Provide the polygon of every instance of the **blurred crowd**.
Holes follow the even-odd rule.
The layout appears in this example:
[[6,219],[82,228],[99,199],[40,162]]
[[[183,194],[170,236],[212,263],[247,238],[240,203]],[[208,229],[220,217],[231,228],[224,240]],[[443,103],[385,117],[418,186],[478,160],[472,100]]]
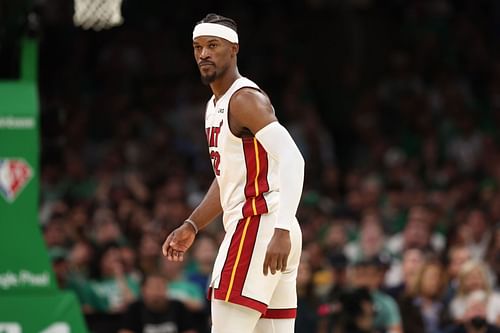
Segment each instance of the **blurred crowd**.
[[125,25],[108,31],[88,32],[72,27],[70,1],[36,1],[40,22],[40,87],[42,134],[42,153],[40,222],[60,287],[76,292],[91,332],[142,332],[139,318],[160,322],[159,313],[165,312],[170,326],[153,332],[209,332],[209,305],[204,295],[223,230],[219,220],[202,231],[183,263],[166,262],[160,251],[165,234],[180,224],[201,200],[213,177],[204,135],[204,106],[211,90],[201,84],[192,55],[190,38],[193,24],[210,11],[235,18],[239,25],[241,45],[239,59],[241,73],[256,81],[270,96],[279,118],[296,140],[306,160],[306,182],[298,216],[303,232],[303,253],[298,279],[299,308],[295,331],[308,333],[403,332],[407,333],[498,332],[500,328],[500,70],[500,2],[493,0],[386,0],[352,0],[256,1],[246,4],[224,1],[201,3],[158,1],[124,1]]

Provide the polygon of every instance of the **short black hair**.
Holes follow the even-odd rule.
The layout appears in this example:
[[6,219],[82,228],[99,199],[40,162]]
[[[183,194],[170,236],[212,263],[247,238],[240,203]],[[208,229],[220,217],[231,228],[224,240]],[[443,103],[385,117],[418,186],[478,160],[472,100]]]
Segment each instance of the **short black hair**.
[[206,23],[213,23],[223,25],[237,32],[237,26],[236,22],[232,19],[224,16],[212,13],[208,13],[201,21],[197,22],[197,24]]
[[144,276],[143,277],[140,284],[142,288],[150,279],[154,278],[158,278],[164,280],[165,282],[165,284],[168,280],[165,275],[162,274],[156,271],[152,271],[154,272],[147,274]]

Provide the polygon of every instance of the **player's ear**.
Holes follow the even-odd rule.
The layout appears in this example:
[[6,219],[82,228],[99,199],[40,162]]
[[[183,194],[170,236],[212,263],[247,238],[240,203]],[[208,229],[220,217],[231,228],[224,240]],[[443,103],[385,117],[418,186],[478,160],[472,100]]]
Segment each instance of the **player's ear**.
[[231,48],[233,57],[234,56],[236,56],[238,54],[239,50],[239,44],[235,43],[232,43],[232,47]]

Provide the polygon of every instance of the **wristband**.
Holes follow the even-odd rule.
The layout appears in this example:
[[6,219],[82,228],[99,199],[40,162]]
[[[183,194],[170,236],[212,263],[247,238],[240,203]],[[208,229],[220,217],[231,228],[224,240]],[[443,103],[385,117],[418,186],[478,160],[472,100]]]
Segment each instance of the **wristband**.
[[193,228],[195,232],[195,234],[197,234],[199,230],[195,222],[190,219],[187,219],[183,222],[186,223],[190,224]]

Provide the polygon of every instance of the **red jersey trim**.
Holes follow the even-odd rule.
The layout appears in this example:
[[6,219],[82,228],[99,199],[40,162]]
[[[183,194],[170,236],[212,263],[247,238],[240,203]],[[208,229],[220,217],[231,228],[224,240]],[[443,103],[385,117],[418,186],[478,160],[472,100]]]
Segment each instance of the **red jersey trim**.
[[255,137],[247,137],[242,139],[247,175],[246,184],[244,189],[246,200],[242,209],[243,217],[265,214],[269,211],[263,194],[269,191],[269,184],[267,179],[268,173],[268,158],[267,153],[265,150]]

